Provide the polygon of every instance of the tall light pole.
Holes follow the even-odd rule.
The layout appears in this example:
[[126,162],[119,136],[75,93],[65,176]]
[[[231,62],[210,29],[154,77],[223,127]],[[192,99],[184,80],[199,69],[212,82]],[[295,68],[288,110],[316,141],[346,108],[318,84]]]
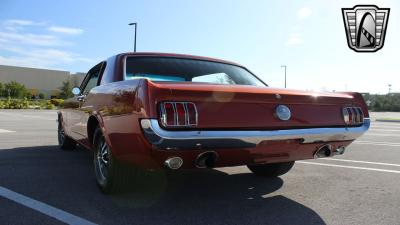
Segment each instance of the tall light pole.
[[137,29],[137,23],[135,22],[136,23],[131,23],[127,24],[130,26],[134,25],[135,27],[134,42],[134,52],[136,52],[136,43]]
[[282,65],[281,68],[283,67],[284,68],[284,72],[285,78],[284,85],[285,89],[287,85],[287,81],[286,74],[287,66],[286,65]]

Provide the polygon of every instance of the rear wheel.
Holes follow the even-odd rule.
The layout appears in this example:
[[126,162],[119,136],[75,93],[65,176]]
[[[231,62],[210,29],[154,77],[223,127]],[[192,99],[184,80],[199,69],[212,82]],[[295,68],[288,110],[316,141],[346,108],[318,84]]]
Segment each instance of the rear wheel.
[[119,192],[126,184],[130,179],[130,173],[132,169],[126,166],[121,164],[113,155],[111,150],[108,145],[102,132],[99,127],[95,129],[94,138],[93,148],[94,152],[94,158],[93,160],[96,180],[98,185],[103,193],[107,194]]
[[62,119],[59,115],[58,124],[58,143],[60,148],[64,150],[73,150],[76,145],[75,141],[69,137],[67,136],[66,136],[63,124],[62,123]]
[[275,163],[267,164],[263,164],[247,165],[247,166],[251,172],[252,171],[255,175],[259,176],[270,177],[275,177],[280,176],[288,172],[293,166],[295,162],[291,161],[292,162]]

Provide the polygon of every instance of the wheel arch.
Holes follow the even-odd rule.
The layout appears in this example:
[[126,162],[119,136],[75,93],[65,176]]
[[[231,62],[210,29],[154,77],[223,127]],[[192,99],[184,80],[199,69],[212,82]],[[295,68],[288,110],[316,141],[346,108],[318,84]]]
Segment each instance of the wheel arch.
[[88,120],[87,127],[88,140],[91,145],[93,144],[94,134],[97,127],[100,126],[100,123],[97,117],[93,115],[91,115]]
[[62,119],[63,115],[62,117],[62,113],[63,112],[59,111],[57,113],[57,122],[60,123],[61,122],[62,124],[63,121]]
[[57,114],[57,118],[56,123],[57,121],[57,126],[61,126],[60,125],[64,128],[65,132],[67,132],[67,127],[66,129],[65,124],[64,117],[62,111],[58,111]]

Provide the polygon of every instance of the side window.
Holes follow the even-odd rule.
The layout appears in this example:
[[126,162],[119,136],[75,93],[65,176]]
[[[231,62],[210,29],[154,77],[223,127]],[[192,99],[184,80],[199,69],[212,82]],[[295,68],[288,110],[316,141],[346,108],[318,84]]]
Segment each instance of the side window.
[[88,72],[87,76],[84,81],[84,85],[82,88],[83,91],[82,92],[83,95],[87,95],[89,93],[91,89],[97,86],[102,69],[102,67],[103,63],[96,65],[95,67]]
[[97,71],[92,71],[94,72],[90,74],[90,77],[82,93],[85,95],[87,95],[91,89],[95,87],[96,85],[97,87],[97,84],[99,77],[100,70],[95,70]]

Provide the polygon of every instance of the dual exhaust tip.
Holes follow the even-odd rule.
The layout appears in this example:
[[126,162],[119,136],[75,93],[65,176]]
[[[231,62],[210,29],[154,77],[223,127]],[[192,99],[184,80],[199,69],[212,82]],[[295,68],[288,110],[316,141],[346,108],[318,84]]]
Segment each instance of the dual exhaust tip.
[[[194,163],[197,168],[211,168],[215,166],[215,164],[218,159],[218,154],[214,151],[207,151],[202,153],[197,156]],[[179,169],[183,164],[183,159],[180,157],[171,157],[166,160],[165,160],[164,164],[167,168],[175,170]]]
[[[210,168],[214,167],[216,162],[218,159],[218,154],[214,151],[205,151],[207,152],[200,153],[196,158],[194,163],[197,168]],[[342,155],[345,151],[346,150],[344,146],[340,146],[336,149],[333,149],[332,145],[327,144],[318,148],[314,155],[314,158],[322,158],[329,157],[335,155]],[[183,164],[183,159],[180,157],[171,157],[166,160],[165,160],[164,164],[167,168],[175,170],[179,169]]]
[[314,158],[322,158],[329,157],[335,155],[340,155],[344,154],[345,151],[345,147],[343,146],[339,146],[337,149],[333,149],[332,145],[327,144],[320,147],[318,149],[315,153],[314,156]]

